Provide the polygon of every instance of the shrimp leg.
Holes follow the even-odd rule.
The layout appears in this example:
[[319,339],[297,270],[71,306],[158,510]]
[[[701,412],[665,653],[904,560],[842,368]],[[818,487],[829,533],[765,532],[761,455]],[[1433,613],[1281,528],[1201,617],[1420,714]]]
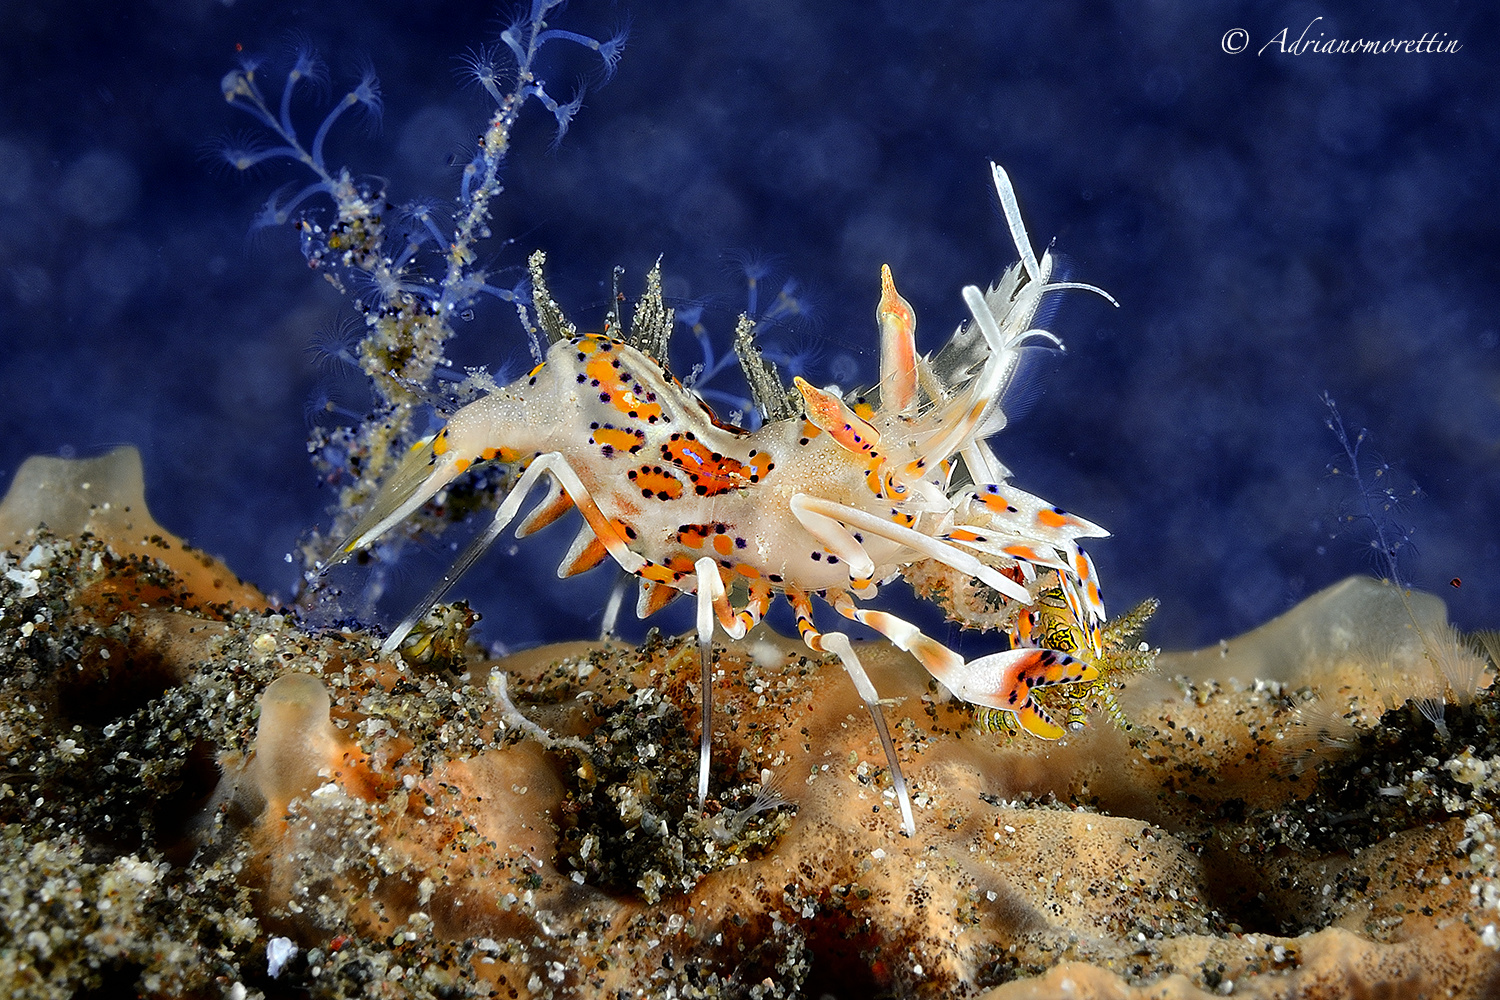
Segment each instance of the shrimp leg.
[[[1024,587],[1009,579],[971,555],[951,545],[857,508],[807,494],[794,494],[791,499],[792,510],[802,523],[822,541],[826,540],[813,526],[822,522],[810,522],[806,515],[813,514],[847,527],[852,527],[896,542],[952,568],[978,578],[1010,600],[1029,602],[1031,597]],[[851,568],[851,576],[858,578]]]
[[837,655],[869,712],[885,753],[902,815],[902,832],[908,836],[915,836],[915,824],[909,795],[892,739],[879,704],[879,696],[853,649],[846,634],[839,632],[818,632],[812,621],[810,601],[805,593],[788,588],[786,595],[796,614],[799,632],[805,644],[814,651],[831,652]]
[[[382,655],[387,655],[396,650],[412,629],[499,537],[515,516],[531,490],[544,474],[550,474],[578,509],[606,549],[627,572],[636,573],[646,564],[644,558],[629,549],[626,540],[601,512],[587,489],[561,453],[551,452],[539,456],[530,464],[484,531],[474,539],[434,587],[385,640],[381,648]],[[372,534],[360,539],[361,545],[373,540]]]
[[697,634],[701,667],[700,716],[701,728],[699,754],[698,795],[699,813],[703,811],[707,796],[711,750],[712,682],[712,638],[716,617],[715,604],[726,599],[726,590],[714,559],[705,556],[696,561],[695,568],[697,579]]
[[1066,733],[1031,695],[1031,689],[1098,679],[1099,673],[1095,666],[1055,650],[1042,648],[1018,648],[966,661],[962,656],[921,632],[916,626],[892,614],[858,608],[847,594],[837,594],[830,601],[837,612],[877,630],[899,648],[912,654],[933,676],[963,701],[1012,713],[1025,731],[1044,739],[1058,739]]

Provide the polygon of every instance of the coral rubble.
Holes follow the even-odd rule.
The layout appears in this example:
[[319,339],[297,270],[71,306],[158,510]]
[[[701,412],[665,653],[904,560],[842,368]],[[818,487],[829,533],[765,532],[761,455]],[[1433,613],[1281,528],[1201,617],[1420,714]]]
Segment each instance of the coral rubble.
[[713,795],[704,816],[693,811],[698,667],[694,640],[651,637],[642,648],[577,643],[490,662],[450,634],[448,654],[426,664],[379,658],[377,638],[357,630],[309,630],[156,527],[142,505],[138,462],[116,456],[113,477],[76,463],[49,466],[46,491],[18,483],[0,511],[8,551],[0,584],[0,986],[13,996],[68,997],[87,990],[160,996],[626,996],[1355,997],[1394,983],[1415,994],[1485,997],[1498,984],[1496,810],[1500,794],[1499,704],[1488,688],[1440,693],[1437,712],[1413,704],[1426,637],[1443,634],[1441,604],[1366,580],[1346,580],[1260,630],[1213,650],[1164,656],[1156,675],[1135,678],[1117,695],[1129,732],[1102,720],[1056,744],[976,730],[972,708],[944,698],[920,666],[885,645],[860,651],[882,695],[917,808],[917,836],[902,838],[877,736],[841,669],[766,631],[716,651]]

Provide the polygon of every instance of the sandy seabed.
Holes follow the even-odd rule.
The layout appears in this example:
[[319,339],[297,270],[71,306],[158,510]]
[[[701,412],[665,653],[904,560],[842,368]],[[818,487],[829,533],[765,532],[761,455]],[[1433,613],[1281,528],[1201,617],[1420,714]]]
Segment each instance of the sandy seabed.
[[133,451],[84,462],[35,460],[20,471],[0,518],[0,912],[0,990],[10,996],[295,997],[1203,997],[1491,996],[1500,985],[1495,812],[1500,793],[1500,738],[1485,658],[1461,645],[1438,651],[1448,633],[1441,601],[1356,577],[1316,595],[1265,627],[1209,650],[1161,656],[1156,672],[1129,680],[1117,696],[1130,730],[1101,719],[1057,744],[976,728],[971,708],[946,699],[916,662],[885,645],[860,650],[882,696],[916,806],[917,836],[904,837],[875,730],[840,668],[765,630],[716,651],[713,794],[702,816],[694,807],[698,703],[696,642],[652,635],[642,647],[576,642],[490,662],[465,645],[463,615],[403,659],[380,657],[378,637],[359,630],[311,630],[150,520]]

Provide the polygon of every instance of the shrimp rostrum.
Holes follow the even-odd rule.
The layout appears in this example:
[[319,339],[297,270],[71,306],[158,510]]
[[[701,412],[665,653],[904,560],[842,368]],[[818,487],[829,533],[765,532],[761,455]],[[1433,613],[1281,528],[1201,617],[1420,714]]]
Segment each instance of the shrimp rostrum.
[[1018,623],[1042,591],[1064,594],[1068,617],[1097,653],[1104,609],[1092,562],[1076,539],[1108,534],[1096,525],[1015,488],[985,439],[1006,423],[1000,401],[1015,374],[1022,347],[1039,340],[1062,346],[1051,333],[1030,327],[1044,294],[1066,289],[1101,290],[1089,285],[1051,281],[1052,254],[1036,257],[1022,224],[1009,177],[992,164],[994,184],[1020,258],[990,290],[962,289],[972,317],[934,357],[916,353],[914,314],[884,267],[879,305],[880,383],[857,400],[797,379],[789,390],[751,343],[752,324],[742,316],[734,345],[765,423],[754,432],[727,425],[666,370],[666,346],[673,322],[653,270],[627,333],[613,311],[602,334],[578,333],[547,294],[538,253],[532,260],[535,318],[551,342],[544,361],[523,378],[460,408],[441,431],[415,446],[344,543],[339,559],[376,541],[479,460],[508,462],[520,475],[493,518],[423,602],[394,630],[383,646],[389,654],[516,517],[534,486],[545,481],[549,491],[516,528],[523,537],[576,507],[585,524],[558,571],[564,577],[611,559],[640,580],[637,613],[644,619],[682,594],[695,595],[702,676],[698,802],[702,809],[710,778],[712,638],[716,627],[735,640],[760,621],[778,594],[792,606],[805,645],[837,656],[867,707],[888,761],[905,833],[915,832],[910,797],[874,688],[846,634],[815,627],[811,599],[818,597],[847,619],[865,624],[911,654],[956,697],[1007,714],[1034,736],[1054,740],[1065,733],[1033,694],[1037,688],[1096,680],[1099,670],[1085,660],[1031,640],[1029,629],[1010,627],[1013,649],[968,660],[895,615],[863,607],[880,585],[915,569],[981,585]]

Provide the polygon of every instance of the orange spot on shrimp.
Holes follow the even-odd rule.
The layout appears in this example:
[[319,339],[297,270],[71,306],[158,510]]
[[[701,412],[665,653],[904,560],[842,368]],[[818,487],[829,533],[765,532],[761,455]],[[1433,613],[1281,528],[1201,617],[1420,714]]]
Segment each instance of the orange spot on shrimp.
[[606,455],[618,452],[633,454],[639,451],[645,444],[645,434],[638,429],[616,427],[610,423],[593,427],[590,439],[593,444],[604,449]]
[[435,456],[442,456],[448,451],[448,433],[447,428],[442,429],[432,441],[432,449]]
[[1004,496],[998,493],[977,494],[975,499],[987,508],[998,513],[1012,513],[1016,510],[1007,501]]
[[694,549],[701,548],[707,538],[711,534],[712,526],[707,524],[687,524],[679,527],[676,536],[678,541],[685,546]]
[[752,463],[759,457],[764,463],[748,465],[733,458],[713,451],[705,445],[691,432],[673,433],[670,438],[661,448],[663,458],[687,474],[697,496],[715,496],[761,482],[764,474],[761,469],[768,473],[773,466],[768,456],[753,456]]
[[633,418],[655,423],[663,417],[663,411],[656,399],[656,394],[620,367],[620,361],[607,346],[587,359],[584,370],[588,388],[599,393],[599,401],[611,404],[618,410]]
[[1038,522],[1044,527],[1056,529],[1078,524],[1076,520],[1059,509],[1053,508],[1042,508],[1036,515]]
[[753,471],[750,477],[752,483],[756,483],[764,479],[774,467],[774,463],[768,453],[752,449],[749,458],[749,463]]
[[714,549],[721,555],[727,556],[733,553],[735,547],[733,539],[727,534],[714,535],[713,544]]
[[650,581],[661,584],[670,584],[680,576],[666,567],[653,562],[649,562],[638,571],[638,575]]
[[681,497],[684,491],[684,486],[678,479],[659,466],[643,466],[629,472],[628,477],[640,491],[643,497],[661,500],[672,500]]

